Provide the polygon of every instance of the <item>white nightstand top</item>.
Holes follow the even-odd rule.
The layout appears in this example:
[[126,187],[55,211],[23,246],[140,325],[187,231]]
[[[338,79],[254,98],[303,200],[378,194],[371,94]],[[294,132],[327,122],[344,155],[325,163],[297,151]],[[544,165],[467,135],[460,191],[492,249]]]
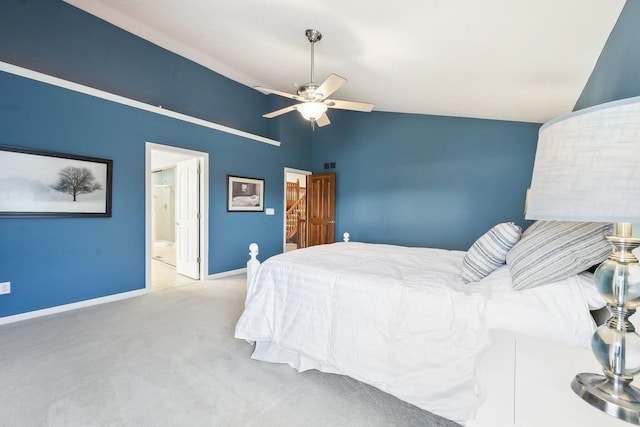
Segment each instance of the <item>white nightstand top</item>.
[[605,414],[584,401],[571,390],[570,383],[577,373],[586,372],[601,373],[601,367],[590,350],[552,342],[538,338],[519,335],[505,331],[493,331],[491,335],[493,344],[480,358],[478,368],[479,381],[483,400],[477,410],[475,419],[467,423],[467,427],[501,427],[506,426],[529,427],[551,426],[574,427],[619,427],[632,425]]

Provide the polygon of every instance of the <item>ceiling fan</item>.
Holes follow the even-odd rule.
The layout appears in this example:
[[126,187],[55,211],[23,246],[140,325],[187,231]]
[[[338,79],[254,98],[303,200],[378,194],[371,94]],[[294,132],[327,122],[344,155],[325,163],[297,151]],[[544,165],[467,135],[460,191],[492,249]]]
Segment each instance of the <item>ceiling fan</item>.
[[332,73],[326,80],[319,85],[314,82],[314,44],[322,39],[322,35],[318,30],[312,29],[306,29],[305,34],[311,45],[311,77],[310,82],[302,85],[297,88],[297,93],[293,94],[263,87],[257,86],[254,88],[266,94],[274,94],[299,101],[300,103],[262,115],[266,118],[272,118],[296,110],[307,120],[311,122],[312,128],[316,124],[320,127],[330,124],[330,121],[326,113],[327,109],[331,108],[366,112],[370,112],[373,108],[373,104],[357,102],[328,99],[328,97],[334,93],[347,82],[347,79]]

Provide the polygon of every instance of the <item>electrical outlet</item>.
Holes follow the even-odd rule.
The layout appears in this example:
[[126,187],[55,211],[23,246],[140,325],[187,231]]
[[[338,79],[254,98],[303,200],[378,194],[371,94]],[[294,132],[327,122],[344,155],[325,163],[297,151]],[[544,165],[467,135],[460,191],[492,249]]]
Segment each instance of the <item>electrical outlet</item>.
[[1,283],[0,284],[0,295],[3,294],[9,294],[11,291],[11,282],[3,282]]

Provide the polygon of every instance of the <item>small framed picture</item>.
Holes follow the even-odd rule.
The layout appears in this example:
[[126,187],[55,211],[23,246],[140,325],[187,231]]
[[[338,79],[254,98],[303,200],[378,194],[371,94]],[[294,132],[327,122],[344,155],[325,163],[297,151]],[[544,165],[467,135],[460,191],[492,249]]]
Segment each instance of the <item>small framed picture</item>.
[[113,160],[7,146],[0,146],[0,217],[111,217],[112,181]]
[[260,212],[264,211],[264,180],[260,179],[243,177],[228,175],[228,202],[227,211],[232,212]]

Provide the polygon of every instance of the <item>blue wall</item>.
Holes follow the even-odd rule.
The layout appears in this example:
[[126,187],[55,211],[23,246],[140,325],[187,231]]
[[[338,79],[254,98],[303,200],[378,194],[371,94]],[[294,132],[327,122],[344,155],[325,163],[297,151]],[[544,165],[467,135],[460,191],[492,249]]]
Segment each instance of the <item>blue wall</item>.
[[581,109],[602,103],[640,95],[640,1],[632,0],[626,2],[616,25],[611,33],[589,80],[575,106],[575,110]]
[[[283,170],[284,166],[324,172],[323,162],[336,162],[338,177],[338,234],[349,230],[355,240],[464,249],[495,222],[510,220],[523,223],[524,191],[530,181],[538,124],[385,113],[330,112],[333,125],[313,131],[293,113],[271,121],[259,117],[266,111],[277,109],[283,101],[247,88],[119,29],[58,0],[3,0],[0,4],[0,60],[281,141],[278,148],[0,72],[0,144],[44,149],[114,159],[113,218],[0,219],[0,281],[12,281],[12,294],[0,296],[0,317],[142,288],[144,284],[144,142],[151,141],[210,153],[210,274],[244,266],[249,241],[260,241],[262,259],[281,251],[282,228]],[[635,24],[640,18],[637,2],[628,3],[580,100],[585,105],[638,94],[638,38]],[[264,177],[267,185],[266,205],[276,207],[276,215],[226,212],[226,174]]]
[[255,90],[235,82],[118,28],[59,0],[1,0],[0,5],[0,60],[133,99],[215,122],[262,136],[269,136],[268,121],[260,117],[269,109],[267,98]]
[[[12,281],[12,293],[0,297],[0,317],[143,288],[145,284],[145,212],[144,208],[145,141],[210,153],[210,222],[209,274],[245,267],[248,256],[248,245],[253,241],[260,241],[262,258],[282,251],[283,167],[310,169],[310,130],[293,117],[271,123],[259,116],[270,108],[272,101],[255,90],[244,87],[95,18],[59,1],[32,0],[27,2],[9,0],[0,3],[0,60],[92,86],[266,136],[275,135],[281,142],[280,148],[6,73],[0,72],[0,144],[112,159],[114,166],[112,218],[0,218],[0,281]],[[262,213],[226,213],[226,174],[265,178],[265,205],[276,208],[276,216],[267,216]]]
[[337,239],[345,231],[350,232],[352,240],[466,250],[477,238],[497,223],[505,221],[524,223],[524,201],[532,170],[539,124],[377,112],[369,113],[330,111],[332,125],[315,131],[313,138],[313,172],[324,172],[324,162],[335,162],[337,177]]

